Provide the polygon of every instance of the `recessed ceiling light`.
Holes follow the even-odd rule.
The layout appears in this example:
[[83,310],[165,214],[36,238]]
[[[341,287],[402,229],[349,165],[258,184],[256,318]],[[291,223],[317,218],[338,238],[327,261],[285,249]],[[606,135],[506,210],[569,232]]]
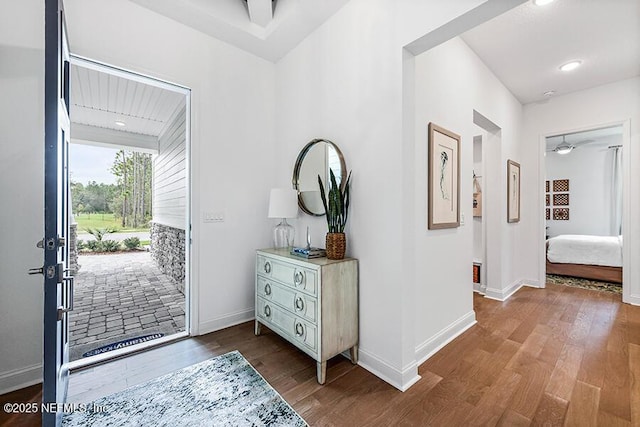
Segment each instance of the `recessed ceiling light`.
[[579,60],[575,60],[567,63],[559,67],[560,71],[568,72],[573,70],[579,67],[582,63],[583,62]]
[[550,97],[554,95],[555,95],[556,91],[554,90],[550,90],[545,92],[542,94],[546,97]]
[[533,3],[537,6],[543,6],[551,3],[555,0],[533,0]]
[[126,126],[126,123],[122,121],[114,121],[115,125],[122,127]]

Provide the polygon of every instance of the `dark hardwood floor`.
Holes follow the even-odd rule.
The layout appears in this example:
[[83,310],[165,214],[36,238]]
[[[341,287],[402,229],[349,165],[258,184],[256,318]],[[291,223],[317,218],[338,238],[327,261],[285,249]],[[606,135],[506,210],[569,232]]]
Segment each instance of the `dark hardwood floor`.
[[[200,337],[193,338],[72,374],[70,383],[69,402],[82,402],[103,396],[237,348],[310,425],[361,426],[440,426],[497,425],[640,426],[640,307],[622,304],[618,295],[549,284],[546,289],[523,288],[505,303],[474,296],[474,302],[478,323],[422,365],[419,370],[422,379],[406,392],[401,393],[365,370],[338,356],[329,362],[326,386],[317,385],[315,378],[315,362],[270,331],[259,337],[253,336],[253,321]],[[1,396],[2,403],[36,401],[41,398],[39,385]],[[8,416],[0,411],[1,420],[12,426],[39,425],[39,416]]]

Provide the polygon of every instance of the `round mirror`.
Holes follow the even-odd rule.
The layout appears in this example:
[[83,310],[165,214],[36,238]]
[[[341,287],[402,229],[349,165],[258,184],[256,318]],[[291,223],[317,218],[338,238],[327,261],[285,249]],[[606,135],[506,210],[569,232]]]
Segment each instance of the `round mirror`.
[[301,209],[306,213],[311,215],[320,216],[325,214],[324,207],[322,202],[318,180],[318,174],[321,178],[326,191],[330,180],[330,170],[332,170],[336,178],[337,184],[342,187],[344,175],[346,171],[346,165],[342,153],[339,149],[333,142],[322,139],[314,139],[305,146],[301,151],[296,161],[293,176],[293,183],[294,187],[298,192],[298,203]]

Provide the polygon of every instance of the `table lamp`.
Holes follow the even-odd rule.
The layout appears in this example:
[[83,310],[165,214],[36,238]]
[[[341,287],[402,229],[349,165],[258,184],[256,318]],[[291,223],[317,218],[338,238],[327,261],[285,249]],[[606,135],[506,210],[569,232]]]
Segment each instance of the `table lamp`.
[[292,247],[294,244],[295,230],[291,225],[287,223],[287,218],[296,218],[298,214],[298,208],[297,191],[293,189],[283,189],[278,188],[271,189],[270,196],[268,218],[281,218],[281,222],[274,228],[274,244],[276,248],[283,248]]

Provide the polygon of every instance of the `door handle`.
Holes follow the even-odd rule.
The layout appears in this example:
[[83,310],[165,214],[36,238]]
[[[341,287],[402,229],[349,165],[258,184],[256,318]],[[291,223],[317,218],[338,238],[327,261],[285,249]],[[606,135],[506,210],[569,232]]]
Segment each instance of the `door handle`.
[[28,270],[28,274],[31,275],[44,274],[44,267],[40,267],[38,268],[32,268]]
[[68,289],[66,294],[67,298],[66,303],[67,307],[62,306],[58,307],[57,313],[57,317],[59,321],[63,318],[64,314],[70,312],[74,310],[74,276],[67,276],[62,278],[63,282],[68,284]]

